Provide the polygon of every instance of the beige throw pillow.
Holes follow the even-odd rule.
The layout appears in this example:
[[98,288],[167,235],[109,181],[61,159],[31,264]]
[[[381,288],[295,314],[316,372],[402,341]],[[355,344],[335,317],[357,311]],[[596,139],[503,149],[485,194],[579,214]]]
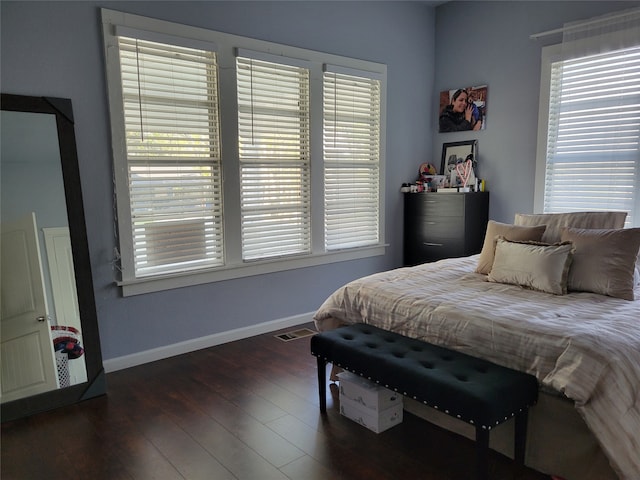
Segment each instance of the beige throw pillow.
[[524,243],[507,241],[502,236],[497,239],[494,263],[487,279],[491,282],[513,284],[548,293],[558,295],[567,294],[567,279],[574,249],[573,245],[569,242],[562,244],[551,245],[534,242]]
[[540,241],[545,231],[546,225],[528,226],[519,226],[497,222],[489,219],[483,245],[476,270],[476,273],[487,274],[491,271],[494,260],[494,255],[496,244],[496,237],[501,236],[508,240],[517,241]]
[[573,212],[549,214],[523,214],[517,213],[513,224],[530,226],[537,225],[546,225],[546,230],[541,240],[546,243],[556,243],[561,241],[561,236],[562,228],[566,227],[588,229],[623,229],[627,214],[626,212],[620,212]]
[[640,228],[618,229],[581,229],[565,228],[562,232],[562,241],[572,241],[576,249],[568,280],[568,290],[573,291],[586,291],[634,301],[634,276],[635,264],[640,248]]

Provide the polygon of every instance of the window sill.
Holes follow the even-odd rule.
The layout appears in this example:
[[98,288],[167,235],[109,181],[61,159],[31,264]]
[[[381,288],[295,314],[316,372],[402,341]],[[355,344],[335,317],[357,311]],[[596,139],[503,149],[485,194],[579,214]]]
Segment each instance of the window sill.
[[346,261],[384,255],[387,244],[382,244],[373,246],[357,248],[296,258],[280,259],[257,262],[251,262],[240,265],[228,266],[217,269],[195,272],[188,272],[162,276],[123,280],[117,282],[118,286],[122,287],[122,293],[124,297],[166,290],[240,278],[257,275]]

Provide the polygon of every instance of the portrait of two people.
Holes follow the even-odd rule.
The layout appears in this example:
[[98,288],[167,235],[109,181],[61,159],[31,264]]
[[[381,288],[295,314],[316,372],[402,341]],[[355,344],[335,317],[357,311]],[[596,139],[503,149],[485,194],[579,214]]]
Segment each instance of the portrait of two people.
[[440,92],[439,128],[439,132],[474,131],[486,129],[486,113],[487,85],[482,86],[470,87],[444,91]]

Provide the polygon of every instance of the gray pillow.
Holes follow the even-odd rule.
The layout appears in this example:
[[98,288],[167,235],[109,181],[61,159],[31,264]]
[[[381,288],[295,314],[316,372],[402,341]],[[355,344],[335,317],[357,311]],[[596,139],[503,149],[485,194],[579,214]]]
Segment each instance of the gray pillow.
[[634,301],[634,281],[635,265],[640,249],[640,228],[618,229],[581,229],[565,228],[562,232],[562,241],[572,241],[575,247],[574,259],[569,272],[568,287],[569,291],[586,291]]

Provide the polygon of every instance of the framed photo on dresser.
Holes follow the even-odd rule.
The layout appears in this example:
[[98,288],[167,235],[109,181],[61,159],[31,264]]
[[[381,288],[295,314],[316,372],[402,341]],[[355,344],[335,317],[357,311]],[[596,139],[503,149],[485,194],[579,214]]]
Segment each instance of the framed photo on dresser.
[[468,159],[470,155],[473,162],[474,168],[477,164],[477,150],[478,152],[477,140],[469,140],[467,141],[463,141],[447,143],[443,143],[441,165],[441,174],[450,177],[451,173],[456,167],[457,163],[463,163]]

